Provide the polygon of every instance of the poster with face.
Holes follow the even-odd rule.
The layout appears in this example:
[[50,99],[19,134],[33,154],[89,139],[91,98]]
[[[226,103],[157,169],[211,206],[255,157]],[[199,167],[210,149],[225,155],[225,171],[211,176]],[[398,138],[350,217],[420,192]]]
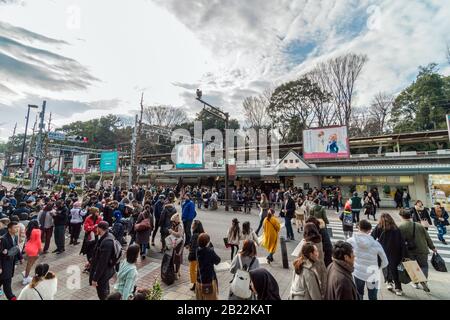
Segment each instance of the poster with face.
[[86,172],[87,171],[88,155],[75,155],[73,158],[73,163],[72,172],[75,174],[82,174]]
[[350,157],[348,138],[346,126],[332,126],[334,127],[317,128],[305,130],[303,132],[303,157],[306,159],[335,158],[346,158]]

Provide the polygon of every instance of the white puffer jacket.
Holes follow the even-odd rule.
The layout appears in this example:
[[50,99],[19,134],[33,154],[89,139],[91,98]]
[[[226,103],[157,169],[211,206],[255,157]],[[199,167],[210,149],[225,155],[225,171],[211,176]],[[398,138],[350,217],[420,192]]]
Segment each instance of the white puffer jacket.
[[381,259],[381,268],[388,266],[388,259],[380,243],[377,241],[369,234],[358,232],[346,241],[353,246],[355,257],[355,262],[353,276],[361,280],[375,282],[380,280],[380,275],[378,263],[378,255]]

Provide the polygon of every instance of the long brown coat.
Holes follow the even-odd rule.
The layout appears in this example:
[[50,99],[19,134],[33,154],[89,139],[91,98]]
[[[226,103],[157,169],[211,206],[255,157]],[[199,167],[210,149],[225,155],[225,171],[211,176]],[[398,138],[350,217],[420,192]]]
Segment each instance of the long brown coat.
[[359,298],[355,284],[352,276],[353,268],[343,261],[339,260],[334,260],[328,267],[328,271],[327,284],[325,298],[327,300],[359,300]]

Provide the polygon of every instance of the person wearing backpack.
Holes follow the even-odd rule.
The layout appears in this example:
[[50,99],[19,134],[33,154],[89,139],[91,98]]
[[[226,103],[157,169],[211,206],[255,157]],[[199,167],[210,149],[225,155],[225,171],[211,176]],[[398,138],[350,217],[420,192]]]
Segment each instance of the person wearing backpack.
[[352,213],[352,209],[349,202],[345,203],[344,211],[340,214],[339,218],[342,222],[342,226],[345,239],[346,240],[352,237],[353,233],[353,228],[354,218]]
[[327,217],[325,208],[324,207],[320,205],[320,201],[317,197],[314,201],[314,205],[315,204],[311,210],[310,211],[310,216],[312,216],[319,220],[319,221],[322,220],[322,222],[326,225],[330,224],[329,223],[329,221]]
[[109,225],[106,221],[101,221],[98,225],[98,233],[99,239],[94,249],[94,253],[92,258],[90,272],[89,281],[90,285],[96,288],[98,296],[100,300],[105,300],[110,292],[109,280],[114,276],[117,256],[115,241],[116,241],[112,234],[108,233]]
[[[411,212],[409,209],[401,209],[399,213],[402,219],[402,223],[398,226],[407,248],[406,253],[406,257],[412,260],[416,260],[419,266],[423,272],[426,278],[428,278],[428,259],[429,249],[436,253],[437,251],[426,229],[420,224],[412,221]],[[426,292],[430,291],[425,281],[420,284]],[[412,285],[417,289],[419,289],[418,283]]]
[[231,264],[230,272],[235,275],[231,283],[229,295],[229,300],[247,300],[252,299],[252,292],[250,288],[250,276],[249,272],[260,267],[257,257],[256,245],[253,240],[245,240],[243,244],[242,250],[235,256]]

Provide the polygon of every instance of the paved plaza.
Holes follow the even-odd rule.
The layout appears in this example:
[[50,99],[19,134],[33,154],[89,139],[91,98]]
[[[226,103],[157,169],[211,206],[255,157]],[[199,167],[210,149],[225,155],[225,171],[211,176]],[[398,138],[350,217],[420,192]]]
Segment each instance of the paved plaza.
[[[86,256],[79,255],[80,245],[76,246],[68,245],[68,239],[66,239],[66,252],[59,255],[49,253],[40,257],[38,261],[48,263],[52,271],[56,272],[58,279],[58,291],[55,298],[65,300],[98,300],[95,288],[88,286],[88,275],[81,272],[86,261]],[[259,219],[257,210],[253,209],[250,214],[226,212],[221,207],[218,211],[198,210],[198,217],[203,223],[206,231],[211,235],[213,244],[222,261],[217,267],[217,272],[220,295],[220,299],[227,299],[229,286],[232,276],[228,270],[230,263],[230,250],[225,248],[223,241],[233,217],[237,217],[241,223],[245,221],[250,221],[252,228],[256,229]],[[379,294],[379,299],[412,300],[418,299],[423,300],[450,299],[450,274],[436,272],[430,265],[429,286],[432,293],[426,293],[422,290],[418,290],[409,285],[403,285],[404,296],[399,297],[387,290],[383,286]],[[269,266],[266,262],[265,257],[268,253],[262,248],[258,248],[258,254],[262,267],[267,268],[274,276],[278,282],[282,299],[287,299],[291,283],[292,273],[292,262],[294,258],[290,254],[301,238],[301,234],[296,232],[296,240],[287,243],[290,270],[283,269],[281,261],[281,250],[277,251],[274,262]],[[152,247],[145,261],[138,260],[138,268],[139,274],[137,287],[149,288],[155,279],[160,280],[160,266],[162,255],[158,252],[161,248],[157,240],[156,247]],[[163,298],[171,300],[189,299],[195,299],[194,293],[189,290],[190,284],[186,249],[183,255],[183,264],[181,268],[181,278],[169,287],[162,283],[163,293]],[[332,242],[343,239],[342,227],[335,211],[328,210],[328,215],[333,232]],[[440,253],[448,264],[450,261],[450,247],[443,245],[437,240],[436,230],[433,226],[430,230],[431,236]],[[21,272],[25,269],[25,264],[18,265],[13,282],[13,290],[17,296],[23,287]],[[394,210],[380,210],[384,212],[390,212],[398,221],[398,216]],[[49,251],[51,252],[55,247],[53,240]],[[281,232],[281,236],[286,235],[284,227]],[[116,280],[112,278],[111,285]],[[4,295],[0,299],[5,299]]]

